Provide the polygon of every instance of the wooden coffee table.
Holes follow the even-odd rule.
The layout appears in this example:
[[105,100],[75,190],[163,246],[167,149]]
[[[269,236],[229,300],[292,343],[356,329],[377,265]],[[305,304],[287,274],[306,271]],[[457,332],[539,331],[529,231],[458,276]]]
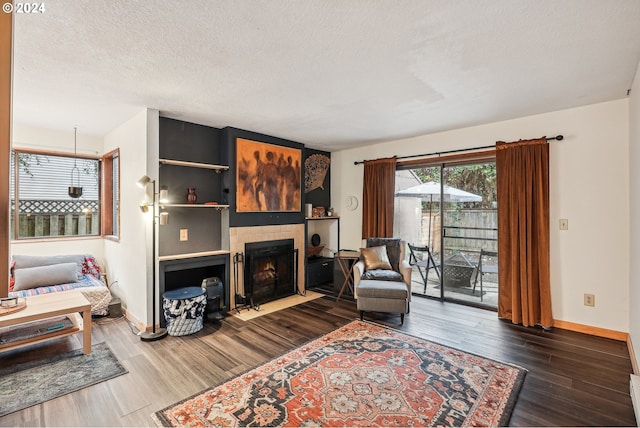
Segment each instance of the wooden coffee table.
[[[91,354],[91,304],[80,291],[75,290],[71,291],[57,292],[26,297],[26,308],[20,311],[0,316],[0,327],[16,326],[26,323],[70,314],[69,319],[75,324],[74,328],[55,331],[38,336],[10,343],[5,346],[0,346],[0,352],[71,335],[79,332],[83,332],[83,354]],[[82,313],[82,320],[78,320],[77,313]]]

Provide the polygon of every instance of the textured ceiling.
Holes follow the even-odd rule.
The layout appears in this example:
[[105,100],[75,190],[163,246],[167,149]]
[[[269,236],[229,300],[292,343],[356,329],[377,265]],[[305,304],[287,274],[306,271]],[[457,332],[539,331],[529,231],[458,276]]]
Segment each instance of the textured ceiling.
[[157,109],[165,116],[218,127],[232,126],[294,140],[318,149],[333,150],[509,119],[626,97],[640,58],[640,0],[190,0],[176,1],[54,0],[45,2],[46,12],[39,15],[15,14],[14,77],[14,122],[70,131],[77,124],[80,133],[103,136],[144,107]]

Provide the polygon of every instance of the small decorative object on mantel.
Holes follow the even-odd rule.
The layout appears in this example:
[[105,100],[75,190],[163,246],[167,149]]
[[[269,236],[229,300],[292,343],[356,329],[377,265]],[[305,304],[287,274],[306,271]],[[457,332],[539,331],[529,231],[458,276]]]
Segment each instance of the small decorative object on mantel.
[[326,215],[329,217],[333,217],[334,215],[334,209],[330,207],[330,208],[327,209]]
[[206,205],[211,205],[215,206],[220,204],[219,203],[215,201],[211,201],[203,203]]
[[189,187],[188,189],[187,196],[187,203],[190,204],[196,204],[197,198],[197,196],[195,192],[197,190],[193,187]]
[[324,217],[326,216],[325,209],[324,207],[313,207],[312,217]]

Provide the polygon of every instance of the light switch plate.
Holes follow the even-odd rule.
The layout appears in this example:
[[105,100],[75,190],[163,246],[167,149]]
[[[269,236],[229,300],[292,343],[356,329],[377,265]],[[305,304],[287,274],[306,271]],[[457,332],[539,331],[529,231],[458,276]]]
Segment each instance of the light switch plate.
[[188,241],[188,229],[180,229],[180,241]]

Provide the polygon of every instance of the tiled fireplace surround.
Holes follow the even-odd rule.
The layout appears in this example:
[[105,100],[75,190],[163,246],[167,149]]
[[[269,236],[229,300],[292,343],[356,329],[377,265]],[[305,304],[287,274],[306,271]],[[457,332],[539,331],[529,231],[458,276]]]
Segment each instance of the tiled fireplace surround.
[[298,262],[297,283],[298,291],[302,293],[305,291],[305,267],[304,263],[305,241],[305,229],[304,224],[288,224],[286,225],[253,226],[247,227],[231,227],[229,230],[230,237],[231,269],[230,300],[231,308],[235,308],[235,295],[234,290],[240,294],[244,294],[242,289],[243,283],[243,265],[238,265],[237,269],[238,279],[238,284],[235,284],[235,276],[234,255],[245,252],[245,243],[258,242],[285,239],[294,239],[294,248],[298,250]]

